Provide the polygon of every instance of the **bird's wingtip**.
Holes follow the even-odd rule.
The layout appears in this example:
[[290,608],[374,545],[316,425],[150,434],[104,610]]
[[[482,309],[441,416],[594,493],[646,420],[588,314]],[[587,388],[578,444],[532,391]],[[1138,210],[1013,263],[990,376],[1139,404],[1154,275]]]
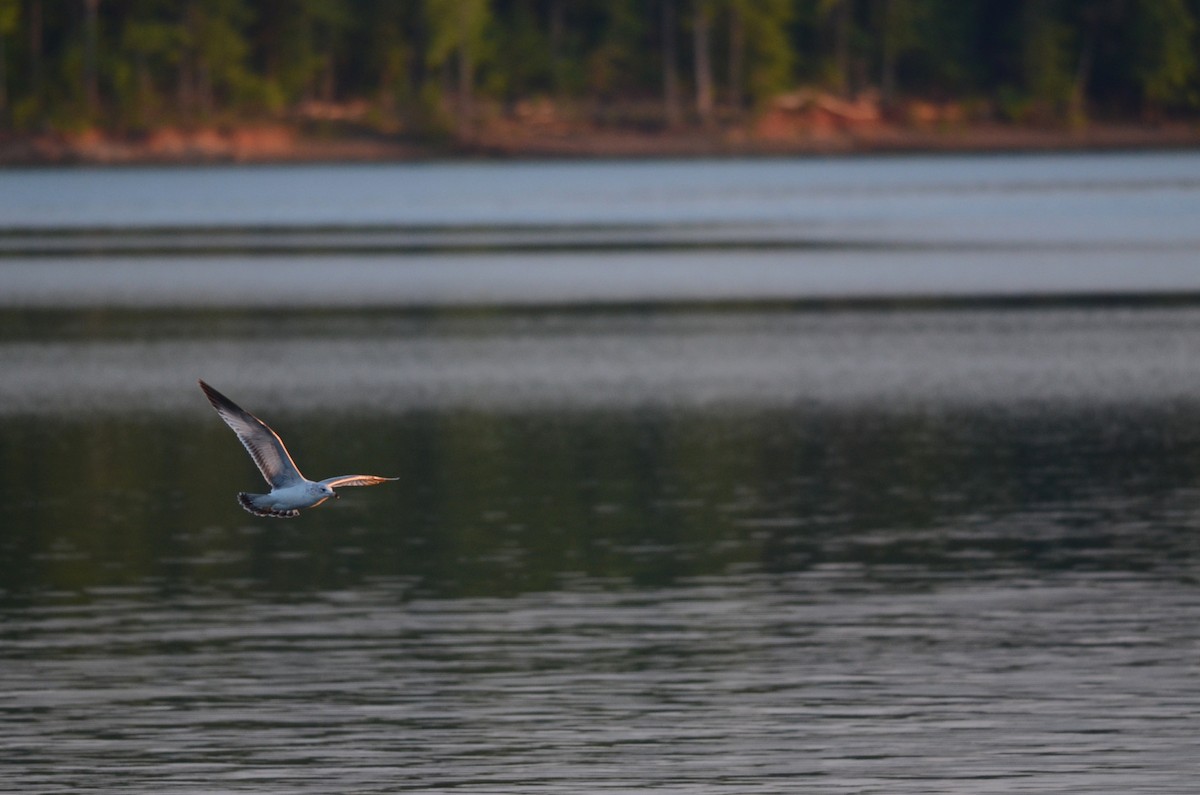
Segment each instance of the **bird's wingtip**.
[[227,405],[237,407],[226,396],[201,379],[198,379],[198,383],[202,391],[213,406],[219,409]]

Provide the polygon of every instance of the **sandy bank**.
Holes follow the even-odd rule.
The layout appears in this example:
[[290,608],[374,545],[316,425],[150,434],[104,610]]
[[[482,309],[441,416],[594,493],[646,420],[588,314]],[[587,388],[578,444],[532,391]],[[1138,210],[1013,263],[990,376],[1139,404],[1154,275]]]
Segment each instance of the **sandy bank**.
[[0,134],[0,166],[336,162],[379,162],[461,157],[566,158],[609,158],[813,155],[903,152],[978,152],[1200,148],[1200,124],[1176,123],[1150,126],[1131,124],[1092,124],[1076,129],[1054,129],[986,123],[940,127],[911,126],[879,123],[852,127],[752,128],[653,130],[596,127],[555,129],[525,129],[509,125],[492,125],[466,140],[433,143],[363,131],[316,136],[287,125],[257,125],[187,129],[165,128],[138,134],[107,133],[96,130],[73,134],[53,133],[26,135]]

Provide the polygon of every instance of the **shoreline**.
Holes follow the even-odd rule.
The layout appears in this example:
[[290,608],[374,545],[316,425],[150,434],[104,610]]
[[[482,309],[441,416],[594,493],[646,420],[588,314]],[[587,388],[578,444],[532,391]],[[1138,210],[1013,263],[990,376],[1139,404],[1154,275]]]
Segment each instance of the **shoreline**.
[[334,134],[313,134],[296,125],[273,124],[160,129],[138,134],[115,134],[92,130],[76,134],[50,133],[30,135],[0,134],[0,168],[56,166],[120,166],[249,164],[375,163],[467,159],[600,159],[842,156],[892,154],[963,154],[1167,150],[1200,149],[1200,124],[1175,122],[1156,125],[1095,122],[1075,129],[981,123],[942,128],[886,124],[846,129],[813,129],[769,137],[747,128],[708,130],[699,128],[653,131],[614,127],[549,131],[495,127],[485,129],[468,141],[430,142],[356,129]]

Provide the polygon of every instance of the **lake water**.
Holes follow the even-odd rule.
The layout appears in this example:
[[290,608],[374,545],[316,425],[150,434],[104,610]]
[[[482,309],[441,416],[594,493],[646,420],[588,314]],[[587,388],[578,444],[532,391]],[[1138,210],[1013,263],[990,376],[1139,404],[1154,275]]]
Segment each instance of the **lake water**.
[[[600,163],[514,163],[0,172],[0,688],[0,792],[208,792],[1193,793],[1200,766],[1200,154],[1171,154]],[[285,521],[255,519],[233,501],[262,480],[194,384],[201,376],[274,425],[308,476],[364,471],[402,477]]]

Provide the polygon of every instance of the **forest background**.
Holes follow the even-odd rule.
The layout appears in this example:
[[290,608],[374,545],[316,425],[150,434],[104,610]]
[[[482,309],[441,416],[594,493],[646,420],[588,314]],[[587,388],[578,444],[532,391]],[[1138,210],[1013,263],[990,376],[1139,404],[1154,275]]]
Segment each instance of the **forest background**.
[[266,159],[296,156],[401,156],[434,152],[651,153],[928,146],[995,142],[1200,143],[1199,0],[184,0],[0,0],[0,161],[232,158]]

